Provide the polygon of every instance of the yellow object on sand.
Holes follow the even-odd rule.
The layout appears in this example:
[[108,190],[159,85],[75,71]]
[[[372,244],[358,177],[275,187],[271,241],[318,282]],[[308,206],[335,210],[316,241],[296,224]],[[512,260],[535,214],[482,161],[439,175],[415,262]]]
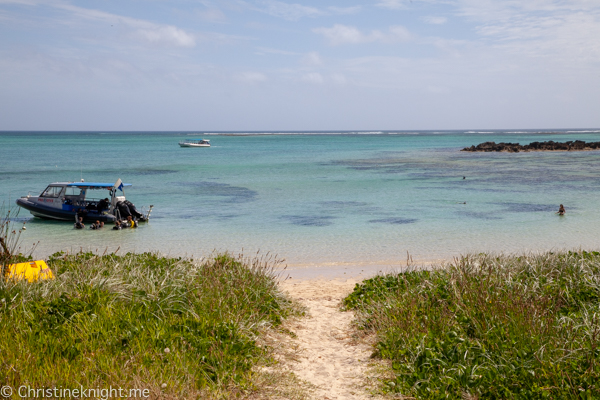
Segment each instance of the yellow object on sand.
[[27,279],[30,283],[39,280],[54,279],[54,276],[44,260],[35,261],[13,264],[9,265],[7,278],[18,280]]

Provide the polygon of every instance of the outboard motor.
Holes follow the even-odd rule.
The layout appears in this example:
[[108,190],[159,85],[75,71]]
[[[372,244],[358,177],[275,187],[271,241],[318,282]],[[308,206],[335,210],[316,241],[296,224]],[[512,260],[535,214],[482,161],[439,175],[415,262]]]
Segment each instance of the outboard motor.
[[127,204],[125,203],[128,201],[121,201],[117,202],[116,207],[119,211],[121,219],[125,219],[129,216],[133,216]]
[[127,200],[124,200],[123,203],[125,203],[129,210],[130,214],[131,215],[136,218],[139,219],[143,220],[145,218],[144,215],[139,212],[138,211],[135,206],[134,204]]

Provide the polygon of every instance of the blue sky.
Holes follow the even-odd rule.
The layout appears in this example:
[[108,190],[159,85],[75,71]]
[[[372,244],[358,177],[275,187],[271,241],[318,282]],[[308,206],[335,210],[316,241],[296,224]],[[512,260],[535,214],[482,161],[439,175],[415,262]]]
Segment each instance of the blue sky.
[[310,1],[242,0],[108,0],[98,1],[36,0],[0,0],[0,130],[369,130],[571,128],[600,127],[600,0],[405,0]]

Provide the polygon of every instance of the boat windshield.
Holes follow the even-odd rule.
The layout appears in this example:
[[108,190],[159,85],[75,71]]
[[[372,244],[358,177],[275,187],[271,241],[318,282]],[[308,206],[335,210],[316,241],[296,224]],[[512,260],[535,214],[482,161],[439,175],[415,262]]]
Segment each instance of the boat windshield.
[[63,188],[62,186],[49,186],[42,192],[41,197],[50,197],[55,198],[59,197],[60,194]]
[[77,187],[67,187],[65,192],[65,196],[80,196],[82,193],[82,189]]

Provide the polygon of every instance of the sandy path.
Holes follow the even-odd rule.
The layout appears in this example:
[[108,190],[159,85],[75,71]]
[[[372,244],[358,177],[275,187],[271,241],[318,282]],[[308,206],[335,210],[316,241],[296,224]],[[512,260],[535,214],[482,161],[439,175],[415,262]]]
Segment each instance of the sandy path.
[[374,398],[367,393],[365,385],[372,351],[368,345],[357,343],[351,336],[351,323],[354,317],[353,312],[340,312],[340,302],[345,295],[351,292],[356,282],[351,280],[310,280],[298,282],[289,280],[282,283],[282,288],[308,308],[307,316],[292,324],[291,329],[298,337],[289,339],[292,346],[298,347],[299,355],[296,362],[288,360],[284,366],[293,372],[299,378],[315,386],[314,398],[331,400],[338,399],[356,400]]

